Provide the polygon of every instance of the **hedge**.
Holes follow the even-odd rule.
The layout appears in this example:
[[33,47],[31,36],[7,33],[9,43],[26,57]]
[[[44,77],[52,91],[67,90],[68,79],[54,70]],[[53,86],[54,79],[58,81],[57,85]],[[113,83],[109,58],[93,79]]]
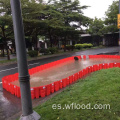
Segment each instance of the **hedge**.
[[90,43],[89,44],[85,43],[83,44],[75,44],[75,49],[79,49],[86,48],[90,48],[94,46]]

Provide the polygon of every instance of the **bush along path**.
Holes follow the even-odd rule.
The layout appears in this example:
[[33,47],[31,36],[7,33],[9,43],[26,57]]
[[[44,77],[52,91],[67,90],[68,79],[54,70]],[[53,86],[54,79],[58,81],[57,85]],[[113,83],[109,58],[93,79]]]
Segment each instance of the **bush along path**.
[[[81,48],[81,50],[79,49],[74,49],[74,47],[72,46],[68,46],[65,48],[69,51],[66,52],[55,50],[57,48],[55,48],[51,50],[51,48],[48,49],[50,50],[46,49],[42,49],[42,52],[39,52],[43,55],[38,55],[38,52],[32,50],[28,52],[29,57],[28,55],[28,61],[40,59],[44,58],[42,59],[49,57],[58,56],[66,54],[70,54],[76,52],[84,51],[89,49],[93,49],[104,48],[104,46],[93,47],[89,48]],[[13,64],[17,62],[17,58],[13,58],[15,59],[7,60],[0,60],[0,65],[4,65]]]

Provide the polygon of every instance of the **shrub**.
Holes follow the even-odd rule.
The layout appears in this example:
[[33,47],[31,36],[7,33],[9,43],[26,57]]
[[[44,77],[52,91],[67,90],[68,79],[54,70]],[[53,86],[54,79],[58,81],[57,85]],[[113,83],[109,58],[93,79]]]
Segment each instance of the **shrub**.
[[42,49],[41,48],[40,53],[44,53],[45,55],[49,54],[50,50],[49,52],[49,49]]
[[69,51],[74,49],[74,45],[66,45],[66,49],[69,50]]
[[58,53],[58,49],[55,47],[50,47],[49,50],[51,53],[52,54],[56,53],[57,51]]
[[38,56],[38,52],[34,50],[30,50],[28,53],[30,57],[37,57]]
[[83,44],[84,46],[82,47],[87,48],[93,47],[93,46],[90,42],[89,44],[85,43]]
[[94,46],[90,43],[91,44],[88,44],[89,49],[90,48]]
[[75,49],[79,49],[80,50],[83,46],[83,44],[75,44]]
[[88,44],[89,43],[85,43],[83,44],[75,44],[75,49],[79,49],[79,50],[83,48],[90,48],[94,46],[90,43]]

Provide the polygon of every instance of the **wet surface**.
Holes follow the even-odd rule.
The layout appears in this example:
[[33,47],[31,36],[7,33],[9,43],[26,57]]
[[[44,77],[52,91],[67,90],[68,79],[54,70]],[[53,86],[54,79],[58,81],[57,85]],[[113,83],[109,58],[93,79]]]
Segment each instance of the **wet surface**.
[[[8,92],[2,88],[2,84],[0,84],[0,120],[13,120],[15,119],[10,119],[10,117],[20,112],[21,110],[21,99],[18,98]],[[31,61],[28,62],[28,68],[30,69],[37,66],[47,63],[55,61],[61,59],[71,56],[73,54],[70,54],[66,55],[62,55],[54,57],[47,58],[39,60],[35,60]],[[18,72],[17,64],[9,64],[11,65],[0,66],[0,82],[2,81],[2,77],[6,76],[7,75],[13,74],[17,72]],[[38,101],[34,100],[33,101],[33,105],[36,104],[37,101],[37,104],[39,100],[38,98]],[[36,64],[37,63],[39,64]]]
[[16,111],[20,111],[21,109],[21,100],[19,98],[15,98],[17,97],[13,95],[9,95],[11,94],[9,93],[5,90],[2,90],[4,91],[0,93],[0,99],[1,97],[0,101],[1,99],[0,103],[1,101],[0,108],[0,120],[5,120],[9,117],[17,113],[16,112]]
[[[92,65],[97,64],[103,63],[120,62],[120,59],[104,59],[98,58],[96,59],[92,59],[82,60],[74,61],[76,60],[69,61],[65,63],[57,65],[51,68],[49,68],[45,70],[38,72],[32,75],[31,76],[30,83],[32,88],[33,87],[37,87],[49,84],[54,82],[55,81],[61,80],[61,79],[69,77],[69,76],[74,74],[75,73],[76,73],[85,68]],[[19,81],[14,81],[16,82],[12,82],[12,84],[19,86]]]
[[[16,118],[17,117],[11,118],[10,117],[20,112],[21,110],[21,100],[8,92],[2,88],[2,84],[0,84],[0,120],[15,120]],[[111,48],[96,49],[77,52],[69,54],[57,56],[58,57],[54,56],[56,57],[47,58],[39,60],[33,60],[28,62],[29,68],[29,69],[34,67],[42,65],[46,63],[52,62],[57,60],[72,56],[81,55],[90,55],[90,54],[92,55],[104,53],[103,54],[110,52],[108,53],[113,52],[118,52],[119,48],[120,47],[109,47]],[[4,78],[4,76],[16,73],[18,68],[17,69],[17,64],[10,64],[12,65],[8,65],[0,66],[0,83],[2,78],[3,76]],[[48,99],[48,97],[52,97],[52,96],[57,93],[55,93],[49,96],[44,98],[35,99],[31,102],[33,102],[33,106],[35,106],[35,105],[43,102],[47,100],[45,99]],[[91,63],[84,61],[80,61],[84,63],[83,67],[87,67],[86,66],[91,64]],[[60,67],[61,71],[59,72],[61,72],[61,76],[63,75],[63,71],[62,67]],[[43,70],[43,75],[45,74],[47,75]],[[81,67],[78,69],[82,69],[82,66],[78,66]],[[72,74],[74,74],[74,72],[76,72],[77,71],[72,71],[73,72]],[[19,116],[18,117],[22,114],[21,113],[17,115]],[[52,80],[51,78],[46,76],[46,77],[51,79]],[[62,77],[65,78],[65,76]],[[58,80],[58,79],[59,78],[55,79]],[[55,67],[54,70],[56,69]],[[68,77],[68,72],[67,75]],[[114,62],[113,60],[112,62]],[[74,64],[76,64],[75,62]],[[53,69],[52,67],[51,69]]]
[[112,53],[108,52],[110,53],[106,53],[102,52],[104,53],[100,53],[96,55],[119,55],[119,52],[110,52]]

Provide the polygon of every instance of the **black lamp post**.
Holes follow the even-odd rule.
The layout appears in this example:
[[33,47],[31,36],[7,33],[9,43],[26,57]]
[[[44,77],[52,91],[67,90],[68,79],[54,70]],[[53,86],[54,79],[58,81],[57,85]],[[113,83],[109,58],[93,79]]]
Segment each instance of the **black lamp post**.
[[14,32],[16,48],[17,56],[18,66],[19,78],[21,94],[22,110],[22,115],[20,119],[21,120],[39,120],[40,118],[40,117],[34,110],[33,112],[32,105],[31,95],[30,88],[30,79],[28,71],[27,59],[26,52],[26,48],[24,35],[23,24],[21,12],[20,0],[11,0],[11,7],[13,20]]

